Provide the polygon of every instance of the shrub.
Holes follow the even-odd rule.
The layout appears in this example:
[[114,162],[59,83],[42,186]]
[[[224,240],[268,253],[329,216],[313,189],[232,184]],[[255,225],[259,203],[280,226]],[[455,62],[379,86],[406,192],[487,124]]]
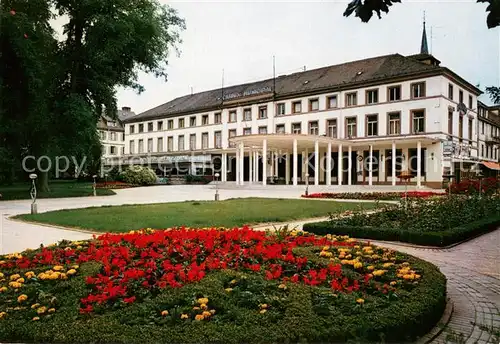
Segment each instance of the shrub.
[[153,170],[147,167],[137,166],[131,166],[120,174],[120,179],[126,183],[134,185],[152,185],[156,183],[157,177]]
[[479,193],[480,189],[483,194],[490,195],[500,190],[500,180],[494,177],[491,177],[480,180],[476,180],[468,179],[463,180],[458,183],[451,183],[450,189],[451,193],[456,194],[460,194],[469,195]]
[[446,194],[441,192],[423,191],[408,191],[407,193],[403,192],[356,192],[334,193],[314,193],[307,195],[303,195],[300,197],[307,198],[336,199],[348,199],[371,200],[398,200],[407,196],[409,198],[424,198],[444,196]]
[[185,179],[187,184],[192,184],[196,183],[203,184],[207,184],[213,180],[213,178],[212,176],[200,175],[186,175]]
[[[343,237],[317,237],[292,231],[282,231],[279,236],[243,228],[230,230],[147,230],[117,235],[107,234],[90,241],[62,242],[57,246],[1,257],[4,282],[9,287],[0,294],[0,337],[1,341],[151,343],[201,343],[328,342],[365,341],[406,342],[427,332],[439,319],[445,306],[446,280],[435,266],[410,256]],[[351,253],[359,259],[350,259]]]

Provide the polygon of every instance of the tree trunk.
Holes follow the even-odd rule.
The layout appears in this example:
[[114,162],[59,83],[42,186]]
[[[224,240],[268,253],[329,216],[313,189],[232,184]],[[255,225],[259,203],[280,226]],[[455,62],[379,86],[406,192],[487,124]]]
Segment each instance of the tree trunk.
[[50,190],[48,183],[48,172],[40,172],[38,173],[37,186],[37,191],[44,192],[49,192]]

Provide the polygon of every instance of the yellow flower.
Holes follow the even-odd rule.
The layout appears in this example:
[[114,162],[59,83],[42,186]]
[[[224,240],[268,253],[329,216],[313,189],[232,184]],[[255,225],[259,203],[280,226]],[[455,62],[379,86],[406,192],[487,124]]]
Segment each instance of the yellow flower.
[[265,309],[261,309],[259,313],[262,314],[266,313],[268,311]]
[[396,285],[398,283],[395,281],[391,281],[390,284],[392,286]]
[[200,307],[195,306],[194,308],[193,306],[193,310],[200,310]]
[[26,272],[25,275],[26,278],[30,279],[35,276],[35,273],[32,271],[28,271],[30,272]]
[[78,269],[79,267],[79,265],[75,265],[70,268],[74,269]]
[[48,309],[44,306],[43,306],[39,308],[38,307],[37,312],[39,314],[44,314],[47,310]]
[[328,251],[330,248],[330,246],[325,246],[321,249],[324,251]]
[[32,309],[34,309],[40,307],[40,304],[38,303],[36,303],[32,305],[31,308]]
[[0,290],[0,292],[4,292],[8,290],[8,288],[4,286],[5,287],[1,287]]
[[10,286],[13,288],[17,289],[22,287],[22,284],[17,282],[10,282],[9,285]]
[[7,314],[6,312],[0,312],[0,319],[4,318],[8,315]]
[[60,271],[64,269],[64,267],[62,266],[56,265],[58,266],[54,266],[53,269],[55,271]]
[[10,278],[11,281],[15,281],[19,279],[21,276],[18,274],[13,274],[15,275],[11,275]]
[[204,316],[201,314],[199,314],[195,316],[195,320],[198,321],[200,321],[204,319]]
[[169,315],[169,314],[168,310],[165,310],[161,312],[162,317],[163,316],[165,316]]
[[354,265],[354,268],[358,269],[362,267],[364,265],[362,263],[358,262],[357,261]]
[[183,319],[188,319],[188,315],[186,314],[181,314],[180,318]]
[[200,304],[207,304],[209,301],[209,299],[207,298],[200,298],[196,301]]
[[15,281],[19,283],[24,283],[25,281],[25,279],[24,278],[20,278]]
[[28,298],[28,296],[24,294],[23,294],[21,295],[17,298],[18,303],[19,302],[20,303],[26,301]]
[[226,292],[230,292],[234,289],[230,288],[226,288],[225,290]]
[[209,317],[213,314],[209,311],[205,311],[201,313],[203,314],[202,315],[205,317]]
[[280,289],[286,290],[287,288],[285,284],[281,284],[277,287]]
[[387,271],[383,270],[375,270],[373,273],[374,276],[381,276]]
[[232,285],[236,284],[238,282],[236,281],[238,280],[234,279],[229,283]]
[[393,265],[395,264],[392,263],[384,263],[383,266],[384,268],[388,268]]
[[259,307],[263,309],[269,308],[268,307],[268,305],[266,304],[260,304]]
[[48,313],[54,313],[55,312],[55,308],[50,308],[49,310],[48,308]]
[[77,274],[75,273],[78,272],[74,269],[69,269],[71,270],[68,270],[66,274],[69,275]]
[[212,315],[216,313],[217,312],[213,309],[211,310],[210,311],[210,312]]
[[36,316],[37,317],[33,317],[32,320],[32,321],[36,321],[40,320],[40,318]]
[[360,298],[359,298],[355,301],[359,304],[362,304],[366,301],[364,299]]
[[202,310],[206,310],[208,308],[206,304],[201,304],[200,307]]
[[0,272],[0,278],[4,278],[4,274]]

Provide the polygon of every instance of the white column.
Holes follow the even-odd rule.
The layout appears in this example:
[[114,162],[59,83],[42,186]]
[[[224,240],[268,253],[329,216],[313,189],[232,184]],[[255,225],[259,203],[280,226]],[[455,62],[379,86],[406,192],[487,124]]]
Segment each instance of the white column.
[[395,186],[396,184],[396,144],[393,140],[392,145],[392,158],[391,162],[392,166],[392,185]]
[[348,184],[349,186],[352,185],[352,170],[353,166],[352,161],[352,148],[349,144],[348,149]]
[[259,164],[258,157],[259,159],[259,154],[258,152],[254,152],[254,172],[255,170],[254,176],[255,182],[258,183],[259,181]]
[[338,147],[338,184],[339,186],[342,185],[343,173],[343,148],[342,144],[339,144]]
[[294,139],[293,142],[293,185],[296,186],[298,185],[298,154],[297,149],[298,151],[297,143],[297,139]]
[[263,139],[262,152],[262,185],[266,185],[267,183],[267,139]]
[[421,141],[418,141],[417,144],[417,187],[420,188],[421,186],[421,147]]
[[239,168],[240,174],[240,185],[244,185],[244,145],[242,142],[240,145],[240,170]]
[[222,182],[226,182],[227,180],[227,153],[222,153],[222,157],[221,170],[222,168],[221,175],[221,180]]
[[319,185],[319,172],[320,168],[319,163],[319,142],[317,139],[315,142],[315,147],[314,166],[314,183],[315,185]]
[[370,145],[369,148],[369,184],[370,186],[373,185],[373,145]]
[[236,184],[239,185],[240,185],[240,151],[238,146],[236,149],[235,155],[236,161],[236,172],[235,170]]
[[249,171],[249,184],[252,184],[253,182],[253,151],[250,150],[249,155],[249,163],[248,167]]
[[288,151],[287,151],[285,156],[286,160],[285,165],[285,182],[287,186],[290,182],[290,155]]
[[277,150],[275,153],[274,170],[274,177],[278,177],[279,169],[279,153]]
[[304,175],[309,174],[309,152],[307,147],[305,151],[303,154],[303,172],[304,178],[305,178],[309,179]]
[[333,143],[329,142],[327,148],[326,167],[327,172],[326,177],[326,183],[327,185],[331,185],[331,179],[332,161],[331,157],[332,149],[332,144]]

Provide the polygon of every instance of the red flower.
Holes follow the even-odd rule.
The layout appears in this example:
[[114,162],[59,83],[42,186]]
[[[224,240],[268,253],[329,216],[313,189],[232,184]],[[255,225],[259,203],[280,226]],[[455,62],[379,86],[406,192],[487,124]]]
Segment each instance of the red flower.
[[10,13],[12,16],[16,14],[16,12],[13,8],[10,12]]
[[136,301],[136,297],[134,296],[132,296],[128,298],[124,298],[123,301],[126,303],[132,303]]

